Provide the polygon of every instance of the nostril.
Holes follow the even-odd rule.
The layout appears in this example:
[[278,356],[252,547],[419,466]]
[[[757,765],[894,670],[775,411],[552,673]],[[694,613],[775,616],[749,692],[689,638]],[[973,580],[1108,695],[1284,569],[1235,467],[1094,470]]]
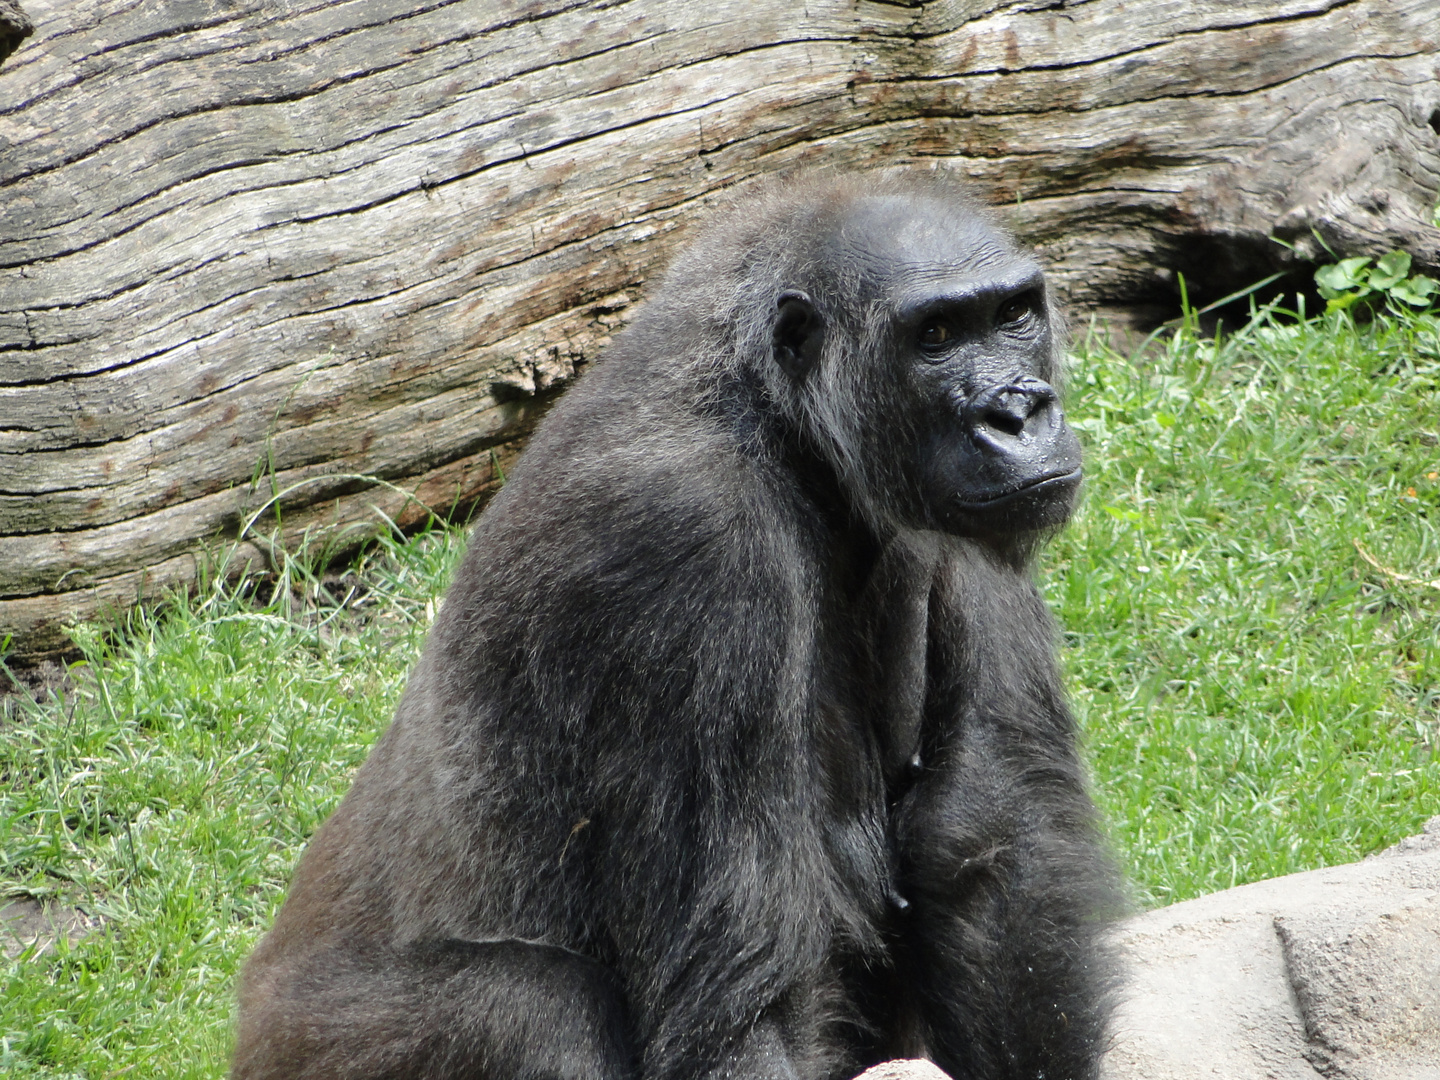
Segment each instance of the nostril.
[[1045,408],[1054,400],[1054,394],[1047,385],[1042,388],[1023,385],[1005,387],[987,403],[981,415],[982,423],[1014,437],[1021,435],[1032,417]]
[[996,429],[1017,438],[1024,430],[1026,422],[1034,410],[1028,408],[1029,403],[1028,399],[1019,402],[993,405],[982,414],[982,421],[985,425]]

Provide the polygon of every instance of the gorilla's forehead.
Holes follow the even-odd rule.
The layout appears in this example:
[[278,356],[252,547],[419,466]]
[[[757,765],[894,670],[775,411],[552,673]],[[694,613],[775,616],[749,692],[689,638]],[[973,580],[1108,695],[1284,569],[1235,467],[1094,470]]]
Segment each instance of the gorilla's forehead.
[[858,269],[863,277],[898,299],[907,294],[968,291],[972,288],[1021,287],[1036,278],[1041,270],[1033,258],[1018,250],[1008,237],[979,212],[968,206],[931,197],[886,195],[857,199],[846,208],[829,240],[830,256],[837,265]]

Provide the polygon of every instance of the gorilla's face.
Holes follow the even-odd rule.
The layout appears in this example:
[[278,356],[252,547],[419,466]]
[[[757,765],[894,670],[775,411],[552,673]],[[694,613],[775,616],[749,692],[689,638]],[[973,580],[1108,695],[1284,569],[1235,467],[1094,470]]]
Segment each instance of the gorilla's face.
[[[1080,450],[1053,389],[1055,345],[1044,277],[1035,261],[969,207],[926,198],[876,197],[854,201],[827,241],[821,263],[841,269],[817,301],[796,290],[782,296],[776,335],[777,357],[788,356],[800,372],[824,362],[855,364],[864,369],[851,381],[860,428],[851,440],[871,463],[869,483],[887,488],[883,499],[905,523],[974,537],[1002,537],[1054,528],[1069,518],[1081,480]],[[816,344],[839,324],[849,324],[840,333],[855,342],[845,358]]]

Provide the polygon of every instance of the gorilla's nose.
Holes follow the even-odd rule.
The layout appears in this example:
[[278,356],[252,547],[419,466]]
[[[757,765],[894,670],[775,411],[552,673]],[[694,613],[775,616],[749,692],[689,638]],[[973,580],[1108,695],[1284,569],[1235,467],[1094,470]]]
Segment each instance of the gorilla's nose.
[[997,452],[1010,454],[1012,440],[1053,437],[1053,426],[1064,423],[1056,391],[1042,380],[1029,376],[1021,376],[995,385],[976,395],[966,409],[965,421],[978,441]]

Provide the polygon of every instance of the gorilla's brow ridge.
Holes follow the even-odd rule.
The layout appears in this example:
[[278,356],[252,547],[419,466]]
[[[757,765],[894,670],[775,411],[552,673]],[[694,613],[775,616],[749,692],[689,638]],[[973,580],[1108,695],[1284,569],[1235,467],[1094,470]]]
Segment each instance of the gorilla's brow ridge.
[[[954,269],[920,266],[913,269],[906,268],[896,276],[902,278],[899,288],[894,290],[895,299],[899,307],[942,307],[953,304],[961,304],[986,296],[1015,294],[1043,287],[1043,275],[1038,265],[1021,265],[1015,274],[999,277],[968,273],[968,268],[958,273]],[[934,283],[941,283],[946,287],[937,289]]]

